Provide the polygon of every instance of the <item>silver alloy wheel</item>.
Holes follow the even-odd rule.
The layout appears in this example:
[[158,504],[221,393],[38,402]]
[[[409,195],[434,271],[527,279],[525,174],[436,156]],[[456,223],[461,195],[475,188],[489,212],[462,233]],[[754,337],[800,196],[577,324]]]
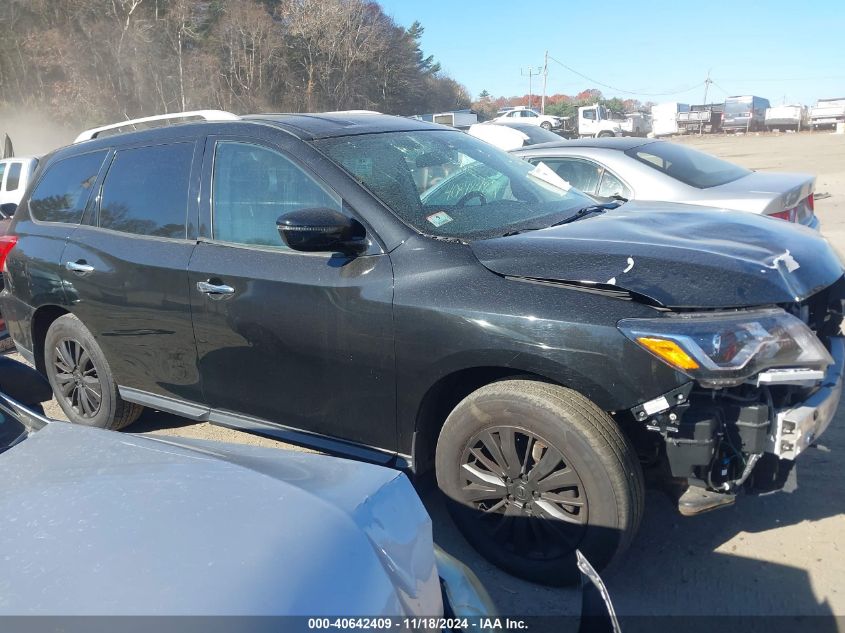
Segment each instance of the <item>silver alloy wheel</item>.
[[486,428],[471,438],[461,458],[462,502],[476,510],[479,523],[492,539],[519,555],[540,560],[558,557],[573,551],[582,537],[588,521],[588,504],[582,481],[564,454],[538,435],[525,429],[507,426]]

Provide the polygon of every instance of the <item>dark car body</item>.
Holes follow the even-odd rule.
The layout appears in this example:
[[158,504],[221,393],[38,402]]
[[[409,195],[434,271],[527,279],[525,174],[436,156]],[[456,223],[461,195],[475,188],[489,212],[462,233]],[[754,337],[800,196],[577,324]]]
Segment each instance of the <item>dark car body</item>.
[[[683,377],[634,347],[615,329],[618,318],[651,315],[651,308],[605,295],[515,281],[481,265],[471,246],[421,236],[392,215],[308,141],[330,136],[433,127],[421,122],[368,115],[350,116],[351,124],[333,118],[291,115],[217,124],[191,124],[95,140],[60,150],[43,161],[44,169],[68,156],[159,143],[187,142],[194,149],[185,240],[129,235],[99,228],[89,208],[79,225],[33,220],[29,213],[16,213],[14,230],[19,240],[7,260],[9,284],[0,305],[20,352],[39,363],[43,333],[52,318],[66,311],[76,314],[98,338],[125,399],[200,420],[246,428],[340,453],[408,467],[424,457],[423,443],[431,440],[427,406],[444,406],[440,395],[461,378],[461,391],[494,375],[524,371],[572,385],[608,410],[626,409],[686,382]],[[227,137],[276,146],[335,189],[371,232],[367,253],[355,258],[273,251],[215,242],[210,234],[209,179],[213,143]],[[218,277],[236,290],[234,299],[214,300],[196,291],[196,282]],[[562,346],[548,324],[562,321],[565,313],[570,336],[592,340],[590,347]],[[65,268],[64,263],[79,261],[94,266],[95,273],[79,275]],[[106,170],[101,167],[95,191]],[[508,247],[522,238],[502,241]]]
[[[678,478],[714,462],[716,430],[744,415],[744,408],[654,355],[620,329],[636,319],[677,325],[690,311],[757,315],[763,308],[814,343],[820,357],[798,387],[774,387],[776,412],[789,422],[824,381],[831,384],[817,415],[799,423],[807,443],[827,426],[840,396],[842,355],[837,335],[843,292],[842,263],[819,233],[749,214],[660,203],[632,203],[605,209],[548,174],[462,133],[419,121],[358,112],[315,115],[256,115],[233,121],[194,123],[99,138],[64,148],[46,158],[12,225],[17,243],[6,259],[0,306],[20,352],[45,372],[45,339],[53,323],[71,314],[86,327],[101,348],[122,399],[194,419],[249,430],[336,453],[421,472],[431,468],[444,420],[462,400],[484,385],[512,377],[565,387],[583,396],[644,452],[674,451],[673,472]],[[270,217],[270,232],[290,222],[288,168],[296,171],[298,183],[321,183],[321,193],[300,204],[313,216],[346,218],[356,231],[354,243],[316,253],[249,241],[253,219]],[[438,180],[420,197],[402,156],[364,151],[388,138],[423,144],[425,134],[447,148],[472,143],[471,153],[525,177],[479,182],[478,162],[454,163],[450,173],[434,172],[439,156],[421,153],[414,164]],[[487,233],[468,229],[482,202],[499,195],[485,217],[515,208],[508,188],[529,182],[583,207],[574,215]],[[255,174],[280,192],[269,210],[252,202],[249,189],[232,201],[224,193]],[[72,204],[43,183],[75,165],[89,165]],[[766,428],[757,424],[747,441],[758,452],[795,455],[806,446],[765,449]],[[286,167],[259,170],[252,158],[259,150],[283,157]],[[714,408],[719,414],[683,429],[675,424],[687,410],[700,416]],[[234,204],[243,222],[228,226],[211,202],[216,195],[220,211]],[[713,437],[675,441],[672,434],[705,427]],[[460,198],[445,217],[437,200],[448,194]],[[732,469],[726,480],[743,482],[748,474]],[[243,151],[243,158],[227,165],[227,152]],[[410,211],[403,206],[410,196],[422,205]],[[179,221],[154,223],[167,212]],[[759,413],[763,389],[752,397]]]

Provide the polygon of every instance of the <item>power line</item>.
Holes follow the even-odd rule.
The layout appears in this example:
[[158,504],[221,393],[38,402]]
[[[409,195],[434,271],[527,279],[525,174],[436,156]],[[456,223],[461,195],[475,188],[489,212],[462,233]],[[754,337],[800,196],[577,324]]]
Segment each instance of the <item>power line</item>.
[[622,93],[638,96],[650,97],[659,96],[666,96],[685,93],[705,85],[705,80],[699,83],[680,90],[669,92],[652,93],[626,90],[606,84],[583,74],[565,64],[559,60],[549,55],[548,58],[573,73],[599,86]]

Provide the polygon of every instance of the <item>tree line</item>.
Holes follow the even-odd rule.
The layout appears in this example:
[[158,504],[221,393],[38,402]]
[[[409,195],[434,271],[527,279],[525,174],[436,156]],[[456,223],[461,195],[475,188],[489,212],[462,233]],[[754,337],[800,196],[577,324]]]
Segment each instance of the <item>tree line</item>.
[[169,112],[213,108],[241,113],[269,111],[308,112],[350,109],[369,109],[404,115],[469,107],[471,99],[465,87],[443,73],[438,63],[420,49],[423,28],[418,22],[406,29],[396,24],[377,3],[369,0],[61,0],[4,0],[0,5],[0,105],[44,109],[57,120],[76,123],[95,123]]
[[[605,98],[601,91],[597,89],[586,89],[574,95],[569,95],[557,93],[547,96],[545,102],[545,113],[554,116],[578,118],[578,106],[598,104],[604,105],[612,112],[623,113],[639,111],[649,111],[654,102],[647,102],[643,103],[635,99]],[[507,97],[495,97],[485,90],[480,93],[477,100],[472,103],[472,108],[483,118],[487,119],[495,117],[497,112],[503,107],[524,106],[532,107],[538,111],[541,109],[541,95],[527,95]]]

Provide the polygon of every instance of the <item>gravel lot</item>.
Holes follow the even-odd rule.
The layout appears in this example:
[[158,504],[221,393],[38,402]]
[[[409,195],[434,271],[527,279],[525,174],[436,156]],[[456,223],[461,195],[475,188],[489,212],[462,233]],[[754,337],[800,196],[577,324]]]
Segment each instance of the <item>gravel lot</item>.
[[[801,457],[786,491],[742,499],[733,507],[694,518],[680,518],[668,498],[658,491],[649,491],[645,522],[626,560],[604,574],[618,613],[634,615],[845,615],[845,457],[845,411],[841,406],[831,427],[818,446]],[[680,140],[753,169],[801,171],[817,174],[817,192],[830,194],[815,204],[823,232],[840,251],[845,254],[845,136],[823,133],[681,138]],[[453,526],[431,490],[423,494],[433,518],[436,541],[445,549],[463,560],[481,577],[503,614],[526,615],[577,614],[581,608],[575,591],[534,586],[497,571],[472,551]],[[137,433],[170,434],[267,446],[288,447],[279,442],[148,410],[128,431]],[[63,417],[54,401],[48,412],[57,417]]]

